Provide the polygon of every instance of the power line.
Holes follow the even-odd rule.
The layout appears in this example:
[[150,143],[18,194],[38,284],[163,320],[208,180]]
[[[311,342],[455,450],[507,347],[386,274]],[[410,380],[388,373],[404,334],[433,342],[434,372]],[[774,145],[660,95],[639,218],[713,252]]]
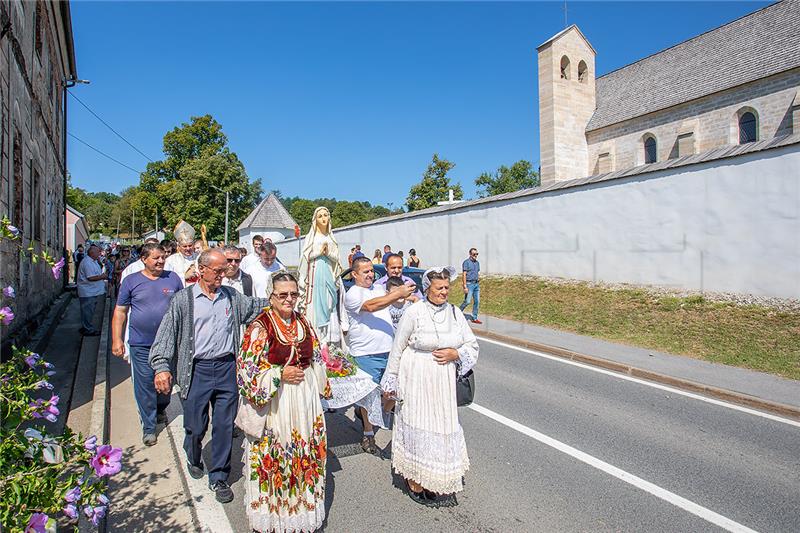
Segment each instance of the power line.
[[114,133],[127,144],[146,159],[151,162],[154,161],[136,147],[126,139],[105,121],[98,115],[86,104],[70,91],[66,91],[94,116]]
[[124,167],[140,175],[142,172],[131,167],[110,156],[79,138],[70,132],[68,132],[68,135],[84,145],[107,158]]

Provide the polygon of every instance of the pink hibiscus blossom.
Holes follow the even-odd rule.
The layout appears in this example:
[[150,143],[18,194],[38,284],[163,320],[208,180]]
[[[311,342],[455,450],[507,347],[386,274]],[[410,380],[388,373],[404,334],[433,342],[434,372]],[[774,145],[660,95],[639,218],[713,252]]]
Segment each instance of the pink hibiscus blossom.
[[11,308],[7,306],[0,308],[0,323],[7,326],[12,322],[15,316]]
[[65,259],[63,256],[54,266],[53,264],[52,271],[53,277],[56,279],[60,279],[62,270],[65,265]]
[[97,448],[96,456],[90,460],[95,472],[98,477],[111,476],[119,472],[122,466],[121,464],[122,448],[114,448],[110,445],[102,445]]
[[8,298],[15,298],[15,291],[13,287],[12,286],[8,286],[3,289],[3,295]]
[[48,515],[43,513],[33,513],[25,529],[25,533],[46,533],[46,529],[47,523],[49,519]]

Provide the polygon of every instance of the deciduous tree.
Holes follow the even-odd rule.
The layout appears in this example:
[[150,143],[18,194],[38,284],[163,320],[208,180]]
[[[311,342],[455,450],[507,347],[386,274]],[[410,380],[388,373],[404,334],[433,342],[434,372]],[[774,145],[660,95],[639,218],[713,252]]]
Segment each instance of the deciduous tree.
[[539,185],[539,176],[537,172],[533,170],[533,166],[531,162],[524,160],[519,160],[510,167],[500,166],[495,173],[491,173],[485,172],[475,179],[475,183],[479,188],[479,196],[484,197],[511,192],[523,189],[535,187]]
[[437,202],[447,200],[449,196],[449,190],[452,189],[454,193],[454,199],[463,199],[463,191],[460,184],[452,184],[447,173],[455,167],[455,163],[439,158],[438,154],[434,154],[431,161],[423,175],[422,181],[411,187],[406,201],[409,211],[414,211],[436,206]]

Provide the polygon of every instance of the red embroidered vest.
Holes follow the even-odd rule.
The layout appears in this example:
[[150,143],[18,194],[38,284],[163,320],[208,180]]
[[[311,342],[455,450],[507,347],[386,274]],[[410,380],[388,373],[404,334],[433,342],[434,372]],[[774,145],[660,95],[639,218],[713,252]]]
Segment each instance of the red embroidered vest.
[[[286,364],[290,357],[292,352],[292,344],[282,334],[274,322],[275,319],[270,312],[266,312],[264,318],[263,322],[267,332],[268,351],[267,355],[267,359],[270,364],[277,365],[282,365]],[[303,316],[296,314],[294,316],[298,324],[298,328],[302,328],[303,332],[303,338],[298,344],[296,353],[291,364],[298,366],[302,369],[309,367],[313,359],[313,345],[314,339],[310,327]]]

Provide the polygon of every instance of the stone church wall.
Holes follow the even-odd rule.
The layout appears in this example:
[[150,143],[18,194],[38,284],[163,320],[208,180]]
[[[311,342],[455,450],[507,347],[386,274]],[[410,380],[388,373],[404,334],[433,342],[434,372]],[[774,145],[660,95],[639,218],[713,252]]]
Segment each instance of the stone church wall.
[[[478,247],[483,273],[490,274],[553,276],[580,280],[629,283],[800,299],[800,142],[788,146],[702,163],[650,172],[639,175],[549,191],[510,200],[503,200],[382,222],[374,221],[335,231],[343,264],[351,247],[359,243],[367,254],[389,242],[393,250],[416,249],[424,267],[449,264],[459,267],[470,247]],[[290,266],[298,263],[297,239],[277,243],[280,259]]]
[[[64,248],[65,230],[64,184],[62,171],[63,87],[61,83],[65,69],[62,63],[53,8],[57,4],[44,2],[3,2],[0,6],[0,18],[12,24],[0,43],[0,217],[7,216],[22,232],[22,243],[26,249],[31,244],[37,253],[44,249],[52,256],[61,257]],[[17,247],[7,241],[0,244],[0,286],[12,285],[16,287],[16,298],[11,304],[17,317],[10,326],[2,328],[2,337],[12,333],[44,309],[63,288],[63,281],[54,279],[49,266],[42,262],[33,265],[29,260],[21,260]],[[39,37],[34,36],[36,27],[40,30]]]
[[[648,135],[655,137],[657,144],[657,161],[688,155],[679,149],[679,136],[685,141],[681,148],[696,153],[707,151],[721,146],[738,144],[738,113],[743,110],[754,111],[757,118],[758,140],[766,139],[798,132],[792,132],[792,104],[800,88],[800,69],[795,69],[667,109],[592,131],[586,134],[589,152],[589,167],[585,175],[590,175],[633,167],[644,164],[644,138]],[[610,166],[605,166],[600,154],[610,154]],[[576,174],[575,178],[584,177]]]

